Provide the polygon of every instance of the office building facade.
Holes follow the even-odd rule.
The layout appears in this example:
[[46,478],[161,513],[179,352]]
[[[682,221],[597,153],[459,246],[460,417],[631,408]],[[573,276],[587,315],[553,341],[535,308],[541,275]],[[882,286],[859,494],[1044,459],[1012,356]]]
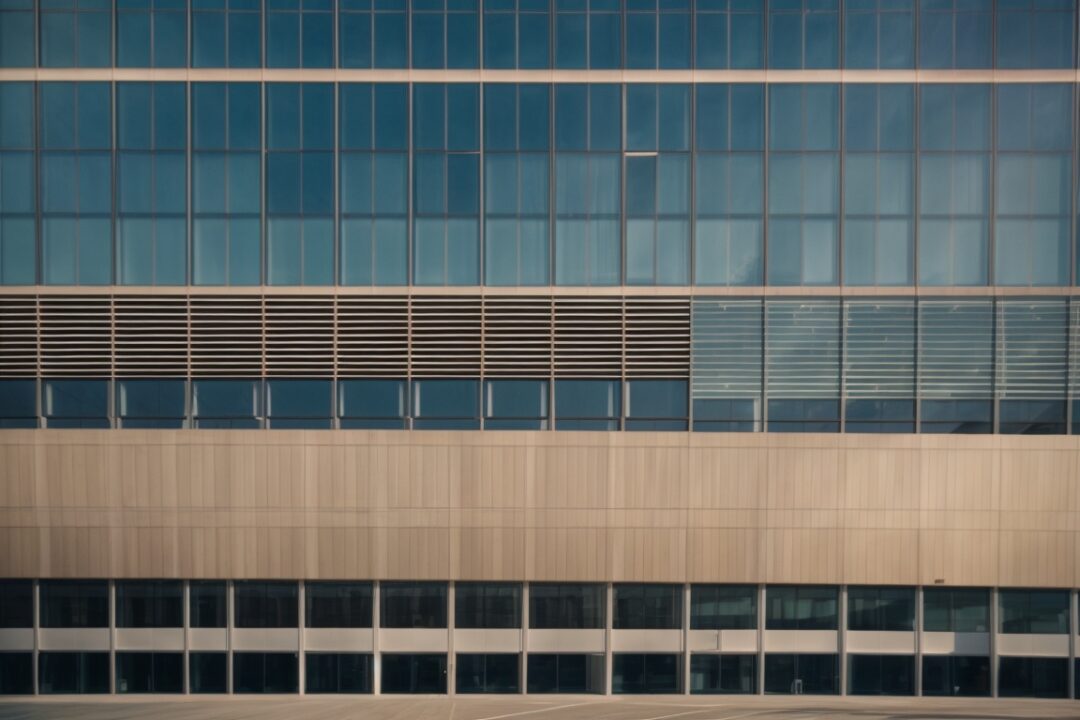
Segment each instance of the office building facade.
[[783,693],[1080,697],[1080,299],[1077,4],[1072,0],[31,0],[0,1],[0,693]]

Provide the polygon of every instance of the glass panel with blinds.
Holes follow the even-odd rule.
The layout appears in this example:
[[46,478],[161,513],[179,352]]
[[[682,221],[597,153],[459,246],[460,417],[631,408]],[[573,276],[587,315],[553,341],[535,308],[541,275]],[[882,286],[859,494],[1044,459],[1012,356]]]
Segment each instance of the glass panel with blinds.
[[695,431],[729,431],[750,432],[761,430],[763,370],[762,364],[763,332],[763,308],[761,300],[698,300],[692,304],[692,366],[691,397]]
[[1066,412],[1064,396],[1067,364],[1067,308],[1063,299],[1040,300],[1000,300],[997,306],[996,378],[999,420],[998,432],[1005,434],[1064,434],[1066,426]]
[[840,303],[836,300],[786,300],[770,302],[766,305],[765,322],[765,352],[768,431],[773,432],[837,432],[840,428],[839,404],[841,353]]
[[915,365],[916,343],[915,306],[913,300],[853,300],[844,303],[844,370],[845,432],[870,432],[909,433],[914,431],[915,411]]
[[993,306],[991,300],[927,300],[919,303],[919,322],[920,342],[918,363],[919,371],[918,384],[921,403],[920,431],[926,433],[987,433],[992,431],[993,341]]

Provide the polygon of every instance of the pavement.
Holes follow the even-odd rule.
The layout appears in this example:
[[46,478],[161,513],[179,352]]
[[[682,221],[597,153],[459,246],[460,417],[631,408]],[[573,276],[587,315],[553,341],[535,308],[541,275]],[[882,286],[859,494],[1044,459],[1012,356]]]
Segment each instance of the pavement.
[[1080,701],[1015,699],[806,697],[778,696],[727,697],[679,696],[595,697],[583,696],[405,697],[227,696],[218,698],[161,696],[103,696],[94,698],[76,697],[0,698],[0,720],[130,720],[148,718],[155,720],[542,720],[818,720],[831,719],[860,720],[980,720],[1080,718]]

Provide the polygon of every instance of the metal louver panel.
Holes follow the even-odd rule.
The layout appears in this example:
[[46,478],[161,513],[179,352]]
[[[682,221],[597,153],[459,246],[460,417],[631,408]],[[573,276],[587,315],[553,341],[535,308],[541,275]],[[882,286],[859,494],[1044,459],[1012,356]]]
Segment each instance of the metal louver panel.
[[762,353],[763,331],[762,301],[758,300],[694,300],[692,307],[692,374],[691,395],[693,399],[736,399],[760,397],[762,386]]
[[445,297],[414,297],[411,305],[412,373],[414,377],[430,377],[447,376],[474,377],[480,373],[482,348],[481,343],[482,330],[481,301],[477,298]]
[[554,373],[556,377],[618,377],[622,375],[623,359],[623,311],[621,298],[567,298],[557,297],[554,302],[554,350],[555,364]]
[[627,298],[625,309],[626,336],[625,341],[626,377],[658,377],[681,378],[689,377],[690,350],[690,304],[687,298]]
[[1080,299],[1074,298],[1069,301],[1069,382],[1068,393],[1070,398],[1074,398],[1080,395]]
[[845,339],[844,344],[844,383],[846,396],[855,399],[913,398],[915,389],[915,365],[916,343],[915,304],[913,300],[856,300],[844,302]]
[[551,371],[552,357],[552,307],[550,298],[536,297],[515,298],[486,298],[484,305],[484,376],[548,377]]
[[114,301],[115,331],[115,372],[118,377],[185,377],[188,371],[188,310],[186,297],[143,297],[117,296]]
[[335,312],[333,297],[284,296],[266,298],[264,306],[266,371],[267,376],[309,376],[332,377],[334,373],[335,327]]
[[840,303],[834,300],[769,301],[766,305],[766,357],[768,398],[833,398],[839,396],[840,382]]
[[38,374],[38,332],[37,299],[31,296],[0,297],[0,375],[14,377],[32,377]]
[[337,352],[338,374],[342,377],[406,377],[408,373],[409,335],[409,310],[407,297],[339,297],[337,307]]
[[997,364],[996,379],[999,398],[1038,398],[1061,399],[1065,388],[1067,364],[1067,306],[1063,299],[1042,300],[1001,300],[997,306],[998,327],[997,334]]
[[919,324],[920,340],[919,363],[919,390],[921,397],[932,399],[988,399],[992,398],[993,354],[993,305],[992,300],[927,300],[919,303]]
[[112,302],[109,296],[47,296],[40,300],[41,340],[41,371],[43,376],[78,376],[93,377],[110,376],[112,372]]
[[231,296],[191,297],[191,371],[193,377],[206,376],[230,377],[234,376],[257,377],[263,374],[263,302],[261,297]]

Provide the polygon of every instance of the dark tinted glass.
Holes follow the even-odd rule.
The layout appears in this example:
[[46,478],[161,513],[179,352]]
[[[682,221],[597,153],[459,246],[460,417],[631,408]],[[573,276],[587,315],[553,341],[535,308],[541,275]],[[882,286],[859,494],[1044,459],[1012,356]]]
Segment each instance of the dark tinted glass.
[[189,673],[190,693],[197,694],[225,693],[227,689],[227,652],[192,652],[189,656]]
[[372,628],[373,608],[373,589],[371,583],[333,582],[308,582],[305,586],[305,623],[307,627],[324,628]]
[[193,413],[197,427],[214,428],[258,428],[261,415],[261,382],[257,380],[200,380],[192,382]]
[[694,585],[691,589],[691,629],[753,629],[757,627],[757,587],[749,585]]
[[237,693],[298,693],[298,657],[296,653],[264,653],[242,652],[233,654],[233,690]]
[[975,589],[959,588],[955,589],[937,588],[927,588],[924,592],[924,616],[923,623],[925,631],[948,632],[989,632],[989,591],[984,589]]
[[683,598],[682,585],[648,585],[614,585],[614,609],[613,628],[618,629],[677,629],[681,628]]
[[1001,615],[1001,633],[1052,634],[1069,634],[1069,591],[1043,590],[1000,590],[999,595]]
[[116,585],[116,626],[123,628],[175,628],[183,626],[183,594],[181,581],[118,581]]
[[2,580],[0,584],[0,628],[29,628],[33,626],[33,588],[32,581],[26,580]]
[[[80,628],[109,627],[109,613],[108,584],[104,581],[51,581],[41,581],[39,588],[40,598],[41,628]],[[91,665],[97,661],[90,660]]]
[[555,385],[555,405],[556,429],[565,430],[618,430],[622,407],[621,382],[617,380],[556,380]]
[[1000,657],[999,662],[999,695],[1003,697],[1021,697],[1064,698],[1068,697],[1068,658]]
[[412,393],[414,429],[479,429],[479,413],[480,389],[478,380],[458,379],[446,380],[418,380],[413,382]]
[[456,687],[458,693],[520,693],[519,665],[520,656],[515,654],[457,654]]
[[850,655],[848,659],[849,665],[848,693],[855,695],[913,695],[915,690],[915,657],[906,655]]
[[688,403],[687,384],[686,380],[634,380],[628,382],[627,413],[626,430],[687,430]]
[[38,414],[36,397],[37,385],[36,380],[2,380],[0,384],[0,428],[36,427]]
[[455,588],[455,628],[519,628],[521,624],[521,586],[516,583],[456,583]]
[[33,685],[33,655],[29,652],[0,652],[0,695],[13,695],[32,694],[34,690]]
[[405,380],[368,380],[342,380],[338,382],[340,424],[342,428],[379,428],[402,429],[405,425],[407,402],[407,388]]
[[766,629],[775,630],[835,630],[838,626],[838,596],[836,587],[790,586],[771,586],[766,589]]
[[531,584],[529,594],[529,627],[536,629],[583,629],[604,627],[604,586],[591,584]]
[[298,628],[298,611],[297,584],[289,582],[237,582],[234,587],[235,605],[235,625],[239,628]]
[[755,692],[757,660],[756,655],[736,655],[696,654],[691,657],[690,678],[690,692],[697,694],[721,694],[736,693],[747,694]]
[[430,582],[387,582],[380,585],[380,627],[393,628],[447,628],[447,587],[446,583]]
[[117,388],[117,415],[121,420],[122,427],[131,428],[181,428],[186,414],[185,403],[186,383],[182,380],[118,380],[116,384]]
[[331,380],[268,380],[267,385],[267,410],[271,428],[279,428],[294,429],[299,428],[323,429],[331,427],[332,407]]
[[764,689],[766,693],[789,694],[839,694],[839,665],[838,654],[767,654],[765,658],[765,674]]
[[922,693],[927,696],[990,696],[990,658],[982,656],[923,656],[923,678]]
[[47,419],[47,426],[59,428],[109,428],[108,394],[109,380],[48,380],[43,382],[43,404],[42,413]]
[[629,654],[615,653],[612,659],[612,692],[617,694],[662,693],[676,693],[680,690],[681,664],[681,656],[674,654]]
[[484,423],[485,429],[546,429],[548,416],[548,382],[541,380],[491,380],[485,382],[485,400]]
[[604,693],[604,656],[600,654],[538,654],[530,653],[528,657],[528,693]]
[[412,693],[435,694],[445,694],[447,690],[447,662],[445,654],[383,654],[381,660],[381,692],[389,694]]
[[915,606],[915,589],[905,588],[852,587],[848,591],[848,629],[868,631],[910,631],[914,629]]
[[39,657],[39,691],[43,694],[97,694],[109,692],[109,653],[105,652],[82,653],[76,652],[40,652]]
[[183,693],[183,653],[119,652],[116,656],[116,692],[121,693]]
[[347,653],[307,653],[305,657],[305,692],[310,693],[355,693],[364,694],[372,692],[372,658],[371,654]]
[[224,581],[192,581],[189,588],[190,603],[189,618],[190,626],[194,628],[222,628],[226,627],[227,604],[226,599],[226,585]]

